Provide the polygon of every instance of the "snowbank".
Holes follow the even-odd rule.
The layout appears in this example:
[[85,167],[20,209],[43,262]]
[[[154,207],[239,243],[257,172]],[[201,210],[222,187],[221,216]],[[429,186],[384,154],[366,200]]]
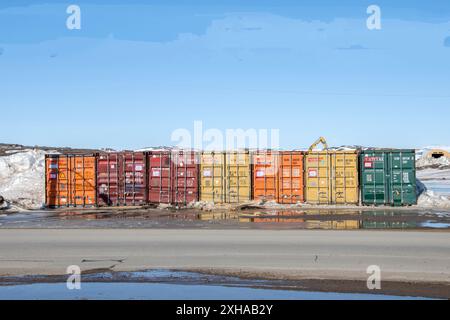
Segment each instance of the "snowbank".
[[45,185],[44,181],[45,169],[45,154],[49,152],[41,150],[26,150],[26,151],[6,156],[0,157],[0,195],[9,203],[27,209],[38,209],[43,206],[45,199]]
[[429,208],[450,209],[450,198],[445,196],[441,196],[437,195],[434,191],[429,191],[429,190],[424,192],[419,196],[418,201],[418,206],[420,207]]
[[446,168],[450,167],[450,159],[446,157],[437,158],[432,158],[424,156],[423,156],[417,160],[416,165],[416,166],[419,170],[423,168]]

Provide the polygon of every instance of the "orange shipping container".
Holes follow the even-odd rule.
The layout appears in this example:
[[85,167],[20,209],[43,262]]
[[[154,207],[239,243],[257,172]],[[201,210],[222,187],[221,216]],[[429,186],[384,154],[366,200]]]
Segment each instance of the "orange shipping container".
[[46,170],[46,207],[76,206],[92,206],[96,205],[96,163],[94,155],[47,155],[45,160]]
[[304,153],[301,151],[285,151],[281,152],[271,151],[258,151],[253,154],[253,189],[254,199],[261,200],[275,200],[279,203],[290,204],[294,204],[300,202],[304,202],[304,182],[303,163]]
[[284,151],[280,153],[279,178],[278,203],[293,204],[300,202],[304,202],[304,152],[300,151]]

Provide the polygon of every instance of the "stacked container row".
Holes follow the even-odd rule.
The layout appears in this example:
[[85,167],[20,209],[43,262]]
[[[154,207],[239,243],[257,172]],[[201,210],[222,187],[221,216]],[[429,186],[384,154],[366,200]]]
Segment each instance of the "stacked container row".
[[241,203],[254,199],[289,204],[305,202],[313,204],[356,204],[361,203],[365,205],[412,205],[417,203],[415,164],[415,150],[368,149],[361,152],[332,150],[320,151],[273,151],[205,152],[183,151],[119,152],[82,155],[47,155],[46,160],[46,206],[51,207],[74,206],[140,206],[148,203],[184,205],[200,200],[217,203]]

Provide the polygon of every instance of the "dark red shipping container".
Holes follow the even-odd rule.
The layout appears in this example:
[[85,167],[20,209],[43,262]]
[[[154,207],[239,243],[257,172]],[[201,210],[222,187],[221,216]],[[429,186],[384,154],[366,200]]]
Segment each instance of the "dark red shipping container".
[[198,200],[199,194],[199,180],[198,153],[191,151],[178,151],[152,151],[148,153],[149,176],[147,181],[149,182],[148,197],[150,203],[162,203],[180,205],[185,205]]
[[99,153],[96,158],[97,164],[97,204],[100,206],[139,206],[147,203],[147,161],[145,152],[133,152]]

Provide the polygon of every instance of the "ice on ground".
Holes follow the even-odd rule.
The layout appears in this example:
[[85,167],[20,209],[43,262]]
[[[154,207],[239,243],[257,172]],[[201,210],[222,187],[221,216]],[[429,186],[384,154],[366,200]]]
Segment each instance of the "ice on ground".
[[34,149],[35,150],[27,150],[10,155],[0,157],[0,194],[10,206],[16,206],[27,209],[38,209],[43,206],[45,199],[45,157],[46,151]]
[[435,181],[439,180],[443,183],[450,184],[450,169],[436,169],[428,168],[430,169],[418,170],[417,173],[417,178],[423,181],[433,180]]

